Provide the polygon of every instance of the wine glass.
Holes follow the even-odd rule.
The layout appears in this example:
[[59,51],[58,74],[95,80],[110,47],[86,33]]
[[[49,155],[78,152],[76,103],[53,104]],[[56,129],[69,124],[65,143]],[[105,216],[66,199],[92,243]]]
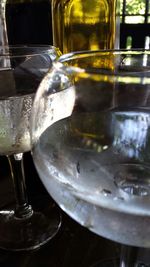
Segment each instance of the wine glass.
[[58,211],[54,206],[42,212],[34,211],[28,201],[26,190],[25,179],[23,164],[23,153],[30,150],[30,138],[29,123],[32,105],[36,90],[42,79],[47,72],[51,67],[54,60],[60,55],[59,50],[51,46],[42,46],[36,47],[22,46],[6,47],[2,46],[0,49],[0,155],[6,155],[9,161],[14,188],[16,202],[16,206],[14,210],[0,210],[0,247],[9,250],[30,250],[38,248],[44,244],[56,234],[60,226],[60,215]]
[[[54,62],[52,71],[47,74],[40,85],[34,101],[31,119],[32,151],[34,163],[41,179],[48,192],[65,212],[82,225],[99,235],[126,245],[146,248],[150,247],[150,159],[150,50],[107,50],[105,51],[88,51],[71,53],[61,56],[58,62]],[[128,266],[124,246],[120,266]]]

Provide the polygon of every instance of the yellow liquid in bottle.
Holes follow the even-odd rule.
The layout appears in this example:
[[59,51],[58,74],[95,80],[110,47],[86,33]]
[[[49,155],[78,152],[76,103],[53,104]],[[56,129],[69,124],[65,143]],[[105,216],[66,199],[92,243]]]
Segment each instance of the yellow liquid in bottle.
[[116,0],[52,0],[52,12],[53,34],[53,43],[57,48],[58,46],[63,53],[65,53],[76,51],[106,49],[111,49],[115,48],[116,22]]

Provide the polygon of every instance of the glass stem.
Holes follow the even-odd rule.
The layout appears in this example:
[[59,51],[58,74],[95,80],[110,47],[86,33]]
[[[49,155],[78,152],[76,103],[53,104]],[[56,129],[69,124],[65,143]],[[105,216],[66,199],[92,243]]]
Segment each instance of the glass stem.
[[128,246],[126,245],[122,245],[121,249],[120,262],[120,267],[135,267],[137,266],[137,262],[138,248],[136,247]]
[[10,167],[13,184],[15,195],[16,201],[15,216],[20,219],[30,217],[32,214],[33,213],[32,208],[28,203],[27,191],[26,190],[25,178],[23,162],[23,154],[21,153],[17,154],[8,156],[8,159]]

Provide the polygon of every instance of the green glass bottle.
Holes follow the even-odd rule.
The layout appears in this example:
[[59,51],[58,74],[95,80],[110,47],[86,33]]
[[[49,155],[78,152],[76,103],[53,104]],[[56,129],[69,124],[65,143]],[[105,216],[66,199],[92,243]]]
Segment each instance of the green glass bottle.
[[52,13],[53,35],[53,44],[58,47],[63,53],[67,53],[73,51],[105,49],[111,49],[115,48],[116,42],[116,18],[117,0],[52,0]]

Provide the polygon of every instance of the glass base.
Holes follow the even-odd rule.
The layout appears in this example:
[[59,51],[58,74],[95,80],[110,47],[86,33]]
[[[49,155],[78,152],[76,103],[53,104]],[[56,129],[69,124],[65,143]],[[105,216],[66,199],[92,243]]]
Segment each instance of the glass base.
[[23,219],[19,219],[14,216],[14,211],[6,210],[0,211],[0,248],[7,250],[14,251],[27,251],[37,249],[44,245],[56,235],[61,225],[61,217],[59,209],[54,204],[48,207],[44,212],[45,213],[34,211],[30,217]]

